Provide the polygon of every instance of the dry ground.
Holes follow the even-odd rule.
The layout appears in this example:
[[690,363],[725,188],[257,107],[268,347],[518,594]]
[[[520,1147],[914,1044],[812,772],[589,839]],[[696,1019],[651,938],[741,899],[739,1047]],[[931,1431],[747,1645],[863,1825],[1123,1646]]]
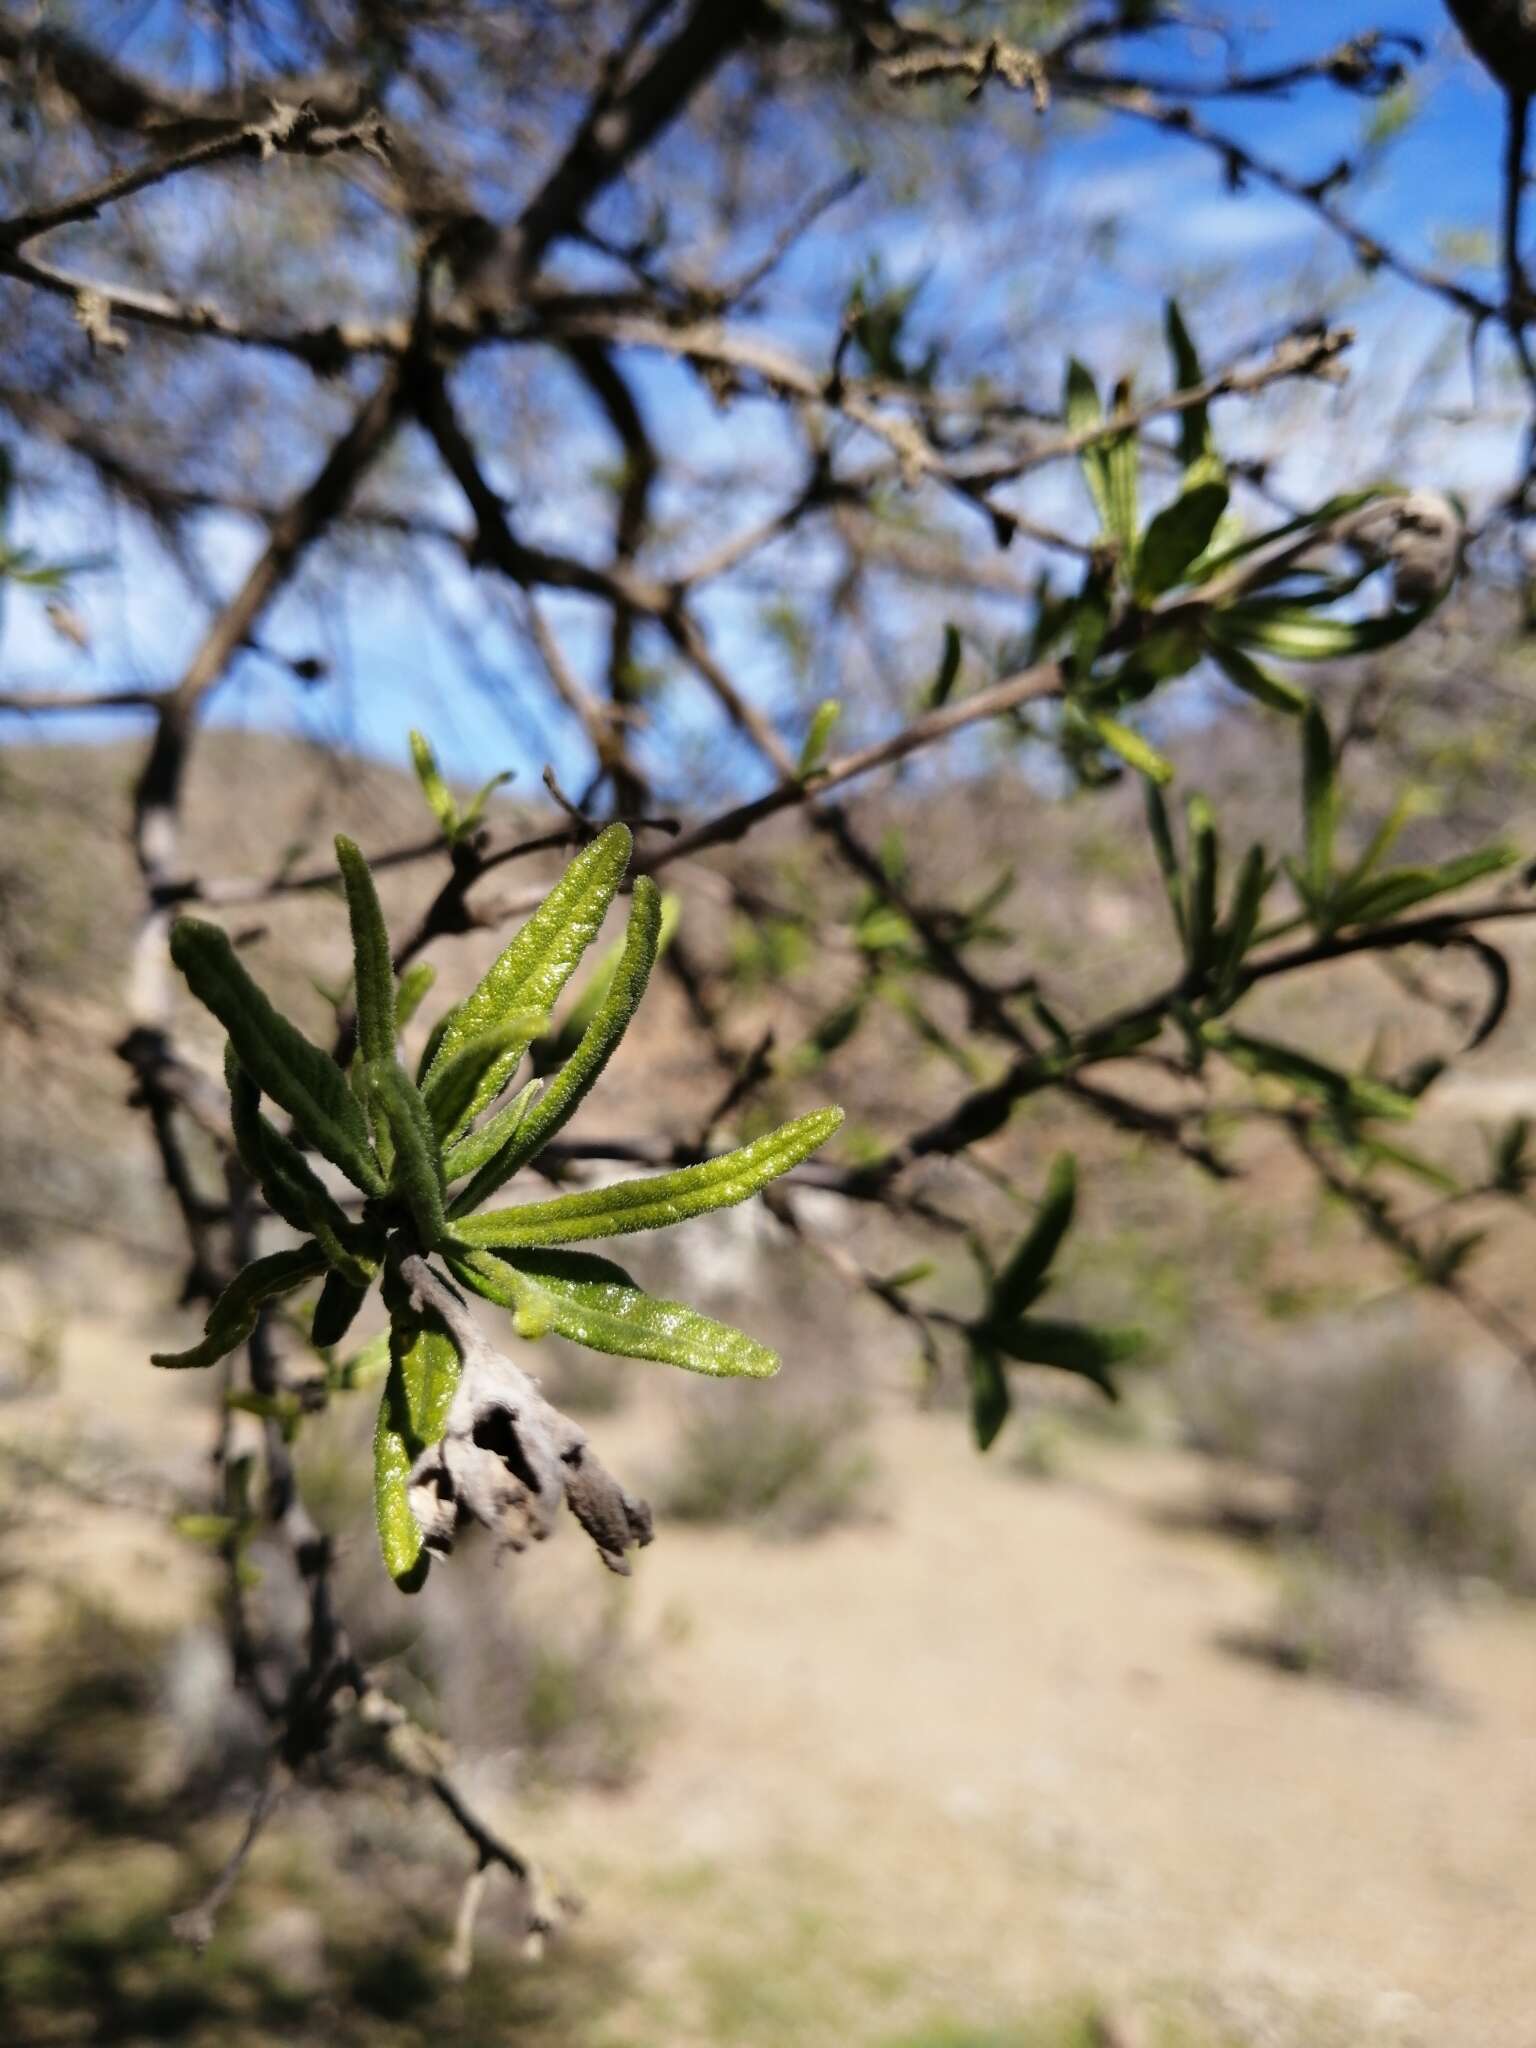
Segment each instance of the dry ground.
[[[1019,2017],[1086,1994],[1149,2028],[1147,2042],[1514,2048],[1536,2041],[1536,1958],[1527,1905],[1536,1888],[1536,1629],[1528,1611],[1488,1598],[1443,1614],[1433,1649],[1445,1696],[1429,1705],[1402,1705],[1282,1675],[1223,1646],[1265,1611],[1269,1570],[1256,1555],[1166,1513],[1201,1496],[1203,1469],[1183,1453],[1073,1439],[1062,1475],[1044,1484],[972,1451],[958,1416],[918,1414],[892,1396],[873,1426],[882,1470],[879,1517],[800,1545],[669,1525],[642,1561],[631,1597],[666,1713],[637,1781],[621,1794],[585,1790],[499,1808],[508,1831],[585,1900],[574,1950],[624,1956],[602,2008],[571,2037],[583,2048],[753,2048],[772,2043],[968,2048],[1089,2036],[1007,2032]],[[182,1384],[144,1373],[139,1332],[77,1320],[66,1329],[52,1425],[134,1415],[151,1426],[157,1459],[184,1472],[206,1438]],[[72,1546],[106,1580],[136,1560],[141,1594],[157,1605],[177,1580],[124,1516],[108,1516]],[[593,1425],[608,1458],[639,1479],[655,1468],[671,1408],[659,1394]],[[516,1570],[568,1572],[579,1598],[603,1593],[572,1538]],[[493,1757],[467,1768],[493,1807],[507,1770]],[[8,1437],[38,1406],[22,1400],[0,1414]],[[130,1378],[154,1405],[125,1400]]]

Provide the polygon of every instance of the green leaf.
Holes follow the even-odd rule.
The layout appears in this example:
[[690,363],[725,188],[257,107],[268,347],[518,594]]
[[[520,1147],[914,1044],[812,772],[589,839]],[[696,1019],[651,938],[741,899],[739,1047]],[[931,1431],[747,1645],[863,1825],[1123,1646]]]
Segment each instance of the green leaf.
[[441,1142],[452,1144],[501,1088],[524,1054],[549,1023],[546,1011],[521,1010],[510,1013],[489,1029],[463,1043],[450,1057],[435,1065],[421,1092],[434,1130]]
[[444,1189],[440,1149],[429,1112],[421,1094],[397,1061],[370,1062],[365,1069],[368,1089],[387,1120],[395,1145],[394,1187],[408,1202],[422,1245],[431,1248],[443,1243],[450,1234],[444,1203]]
[[1305,662],[1335,660],[1377,651],[1401,641],[1428,616],[1434,604],[1394,611],[1384,616],[1351,621],[1321,617],[1315,609],[1296,600],[1257,598],[1222,608],[1208,623],[1208,629],[1245,646],[1254,646],[1285,659]]
[[181,918],[171,927],[170,954],[196,996],[224,1024],[240,1065],[262,1091],[291,1114],[303,1135],[367,1195],[383,1194],[385,1184],[371,1149],[364,1115],[340,1067],[276,1010],[239,961],[226,934],[219,927],[191,918]]
[[1029,1317],[1020,1321],[1006,1331],[989,1331],[990,1341],[1006,1356],[1019,1362],[1048,1366],[1088,1378],[1113,1400],[1119,1397],[1110,1369],[1135,1357],[1145,1346],[1145,1335],[1132,1328],[1105,1328],[1067,1321]]
[[311,1342],[318,1349],[326,1349],[341,1341],[350,1327],[369,1290],[369,1282],[359,1283],[332,1269],[328,1272],[313,1316],[310,1335]]
[[352,933],[358,1050],[364,1062],[394,1059],[395,1046],[396,991],[389,937],[370,870],[357,845],[343,834],[335,838],[335,850],[345,889]]
[[333,1271],[365,1288],[373,1274],[379,1249],[369,1233],[350,1220],[320,1181],[301,1152],[259,1112],[260,1091],[239,1066],[232,1045],[226,1042],[225,1071],[231,1099],[231,1119],[238,1155],[273,1213],[296,1229],[314,1236]]
[[439,770],[434,751],[423,733],[414,729],[408,735],[413,766],[424,795],[446,838],[452,841],[457,835],[459,820],[455,802]]
[[803,781],[820,772],[826,766],[826,753],[831,734],[841,714],[841,704],[836,698],[822,700],[814,714],[803,745],[796,771],[798,778]]
[[943,648],[939,665],[923,699],[923,708],[930,710],[938,708],[948,701],[961,672],[963,651],[960,632],[953,623],[945,623]]
[[478,1129],[468,1133],[445,1153],[443,1162],[444,1180],[448,1185],[467,1174],[475,1174],[497,1155],[519,1127],[545,1084],[536,1075],[508,1102]]
[[1302,780],[1304,844],[1304,875],[1315,903],[1324,904],[1331,890],[1338,805],[1335,757],[1327,723],[1320,709],[1312,703],[1304,714],[1302,728],[1303,769]]
[[[580,853],[468,998],[449,1015],[426,1070],[427,1083],[469,1041],[518,1011],[549,1011],[600,927],[628,863],[633,841],[625,825],[612,825]],[[485,1100],[491,1100],[511,1070],[510,1065]]]
[[972,1426],[978,1450],[985,1452],[995,1440],[1008,1418],[1011,1406],[1011,1395],[1002,1363],[996,1352],[978,1341],[973,1341],[969,1347],[968,1364]]
[[1190,972],[1198,978],[1207,972],[1216,936],[1219,851],[1214,815],[1206,798],[1198,795],[1189,798],[1186,815],[1190,866],[1187,941]]
[[490,796],[498,789],[514,779],[513,770],[504,770],[493,775],[480,787],[456,822],[456,826],[452,835],[456,840],[462,839],[478,825],[482,818]]
[[1446,862],[1439,867],[1403,868],[1363,881],[1357,888],[1339,893],[1333,907],[1333,928],[1356,924],[1378,923],[1412,907],[1463,886],[1486,875],[1506,869],[1519,857],[1512,847],[1496,846]]
[[1215,991],[1218,1001],[1229,1002],[1239,987],[1243,963],[1256,935],[1264,899],[1274,878],[1261,845],[1254,845],[1247,851],[1234,888],[1231,910],[1220,938],[1214,976]]
[[1174,772],[1172,762],[1133,728],[1100,712],[1085,710],[1084,715],[1100,742],[1141,774],[1158,784],[1165,784],[1171,780]]
[[997,1278],[988,1307],[988,1325],[1011,1322],[1043,1292],[1049,1268],[1072,1221],[1076,1199],[1076,1161],[1071,1153],[1060,1153],[1052,1164],[1046,1190],[1033,1225]]
[[[1200,361],[1177,302],[1171,298],[1165,304],[1165,333],[1176,386],[1182,391],[1197,388],[1204,380]],[[1179,415],[1179,454],[1186,468],[1215,453],[1207,405],[1186,407]]]
[[1303,715],[1310,701],[1306,692],[1284,679],[1275,677],[1255,662],[1239,647],[1225,644],[1213,634],[1207,642],[1207,651],[1231,683],[1242,692],[1267,707],[1289,716]]
[[1180,940],[1187,945],[1187,921],[1184,902],[1184,882],[1165,802],[1155,781],[1148,779],[1144,788],[1144,799],[1149,831],[1163,882]]
[[827,1108],[805,1115],[726,1155],[672,1172],[468,1218],[456,1225],[459,1238],[466,1244],[495,1249],[541,1248],[676,1224],[744,1200],[801,1162],[831,1137],[844,1119],[841,1109]]
[[1254,553],[1299,535],[1315,527],[1321,528],[1391,492],[1391,485],[1375,485],[1359,491],[1340,494],[1276,527],[1244,538],[1210,558],[1203,567],[1207,578]]
[[381,1399],[375,1434],[375,1510],[381,1549],[387,1570],[404,1591],[415,1591],[424,1580],[428,1562],[420,1529],[408,1501],[409,1472],[416,1458],[441,1440],[460,1376],[461,1360],[451,1338],[436,1314],[416,1311],[402,1282],[392,1273],[386,1282],[386,1304],[390,1313],[390,1371]]
[[418,1010],[421,1003],[436,981],[436,968],[425,962],[411,966],[400,979],[396,997],[395,1014],[395,1028],[397,1036],[404,1031]]
[[1176,586],[1209,546],[1230,498],[1226,483],[1208,481],[1194,484],[1151,520],[1141,541],[1136,560],[1135,587],[1138,600],[1147,601]]
[[1347,1119],[1361,1116],[1408,1120],[1414,1115],[1414,1100],[1403,1092],[1368,1076],[1352,1076],[1296,1049],[1250,1034],[1209,1025],[1202,1030],[1205,1041],[1243,1070],[1280,1080],[1303,1092],[1323,1099]]
[[678,1303],[655,1298],[642,1291],[621,1267],[595,1256],[564,1252],[523,1252],[503,1259],[484,1252],[453,1263],[457,1276],[488,1299],[516,1308],[518,1281],[535,1283],[553,1304],[553,1332],[602,1353],[664,1363],[716,1377],[770,1378],[779,1368],[778,1356],[746,1335]]
[[642,999],[660,946],[663,911],[661,895],[649,877],[636,877],[623,950],[610,977],[606,993],[568,1061],[551,1080],[540,1099],[509,1128],[503,1142],[478,1165],[473,1178],[452,1205],[456,1216],[474,1208],[537,1154],[568,1121],[603,1072]]
[[267,1301],[293,1291],[325,1270],[325,1260],[313,1243],[271,1254],[247,1265],[215,1300],[205,1323],[204,1341],[180,1353],[152,1353],[151,1363],[160,1368],[185,1369],[211,1366],[247,1339],[255,1328],[261,1309]]

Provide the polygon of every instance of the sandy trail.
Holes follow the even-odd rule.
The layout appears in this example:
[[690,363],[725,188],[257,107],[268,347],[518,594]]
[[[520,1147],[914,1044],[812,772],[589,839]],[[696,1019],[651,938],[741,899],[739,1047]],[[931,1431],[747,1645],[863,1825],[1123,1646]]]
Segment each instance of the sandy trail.
[[[891,1518],[796,1548],[671,1528],[644,1561],[636,1598],[644,1620],[691,1624],[663,1661],[670,1728],[632,1792],[566,1801],[537,1821],[541,1847],[654,1959],[644,1974],[674,2039],[888,2040],[932,2011],[983,2022],[1085,1986],[1132,2000],[1199,1984],[1235,2016],[1314,2015],[1302,2037],[1488,2045],[1536,2042],[1536,1948],[1527,1907],[1536,1884],[1536,1631],[1518,1611],[1495,1607],[1445,1618],[1433,1647],[1453,1698],[1430,1711],[1284,1677],[1221,1648],[1220,1635],[1258,1621],[1268,1600],[1263,1567],[1221,1538],[1160,1526],[1148,1511],[1199,1488],[1194,1461],[1150,1450],[1085,1450],[1072,1481],[1038,1485],[974,1457],[958,1420],[891,1414],[879,1427]],[[720,1984],[757,1998],[744,2015],[720,2004]]]

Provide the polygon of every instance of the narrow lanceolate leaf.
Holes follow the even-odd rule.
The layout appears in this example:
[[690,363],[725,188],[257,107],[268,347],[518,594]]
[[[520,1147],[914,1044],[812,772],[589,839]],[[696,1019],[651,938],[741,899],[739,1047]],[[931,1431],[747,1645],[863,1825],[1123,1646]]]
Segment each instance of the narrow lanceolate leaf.
[[[1199,358],[1177,302],[1170,298],[1165,306],[1165,333],[1176,384],[1180,390],[1194,389],[1204,381]],[[1215,453],[1206,405],[1186,407],[1179,415],[1179,456],[1186,468]]]
[[1304,1093],[1321,1098],[1346,1117],[1380,1117],[1404,1121],[1414,1116],[1414,1100],[1402,1091],[1367,1075],[1350,1075],[1290,1046],[1222,1026],[1206,1025],[1203,1035],[1208,1043],[1244,1071],[1277,1079]]
[[1376,923],[1512,865],[1517,857],[1514,848],[1500,845],[1432,867],[1396,869],[1363,881],[1350,891],[1341,890],[1334,906],[1335,927],[1364,922]]
[[1133,768],[1156,783],[1165,784],[1171,780],[1174,772],[1172,763],[1142,735],[1124,723],[1099,712],[1089,711],[1084,714],[1099,741]]
[[328,1273],[313,1315],[310,1334],[312,1343],[319,1349],[329,1349],[344,1337],[368,1293],[368,1283],[350,1279],[338,1271],[333,1270]]
[[1154,516],[1143,535],[1137,553],[1135,586],[1138,599],[1149,600],[1176,586],[1209,547],[1228,502],[1229,492],[1224,482],[1197,482]]
[[1006,1331],[989,1331],[990,1341],[1008,1357],[1019,1362],[1053,1367],[1088,1378],[1112,1399],[1118,1399],[1118,1391],[1111,1376],[1111,1368],[1134,1357],[1144,1348],[1144,1333],[1134,1329],[1104,1328],[1053,1319],[1026,1317]]
[[421,1092],[436,1134],[449,1144],[462,1132],[497,1091],[533,1041],[548,1026],[547,1012],[518,1010],[465,1044],[435,1068]]
[[1184,903],[1184,883],[1165,802],[1156,783],[1148,779],[1144,792],[1148,826],[1162,879],[1180,939],[1187,943],[1187,921]]
[[260,1091],[239,1065],[232,1044],[226,1043],[225,1070],[231,1101],[231,1120],[238,1155],[272,1212],[295,1228],[314,1235],[332,1268],[357,1284],[366,1286],[378,1248],[367,1233],[344,1214],[297,1147],[260,1113]]
[[1310,701],[1307,693],[1288,681],[1265,670],[1238,646],[1225,643],[1219,638],[1214,621],[1208,642],[1208,652],[1230,682],[1243,693],[1269,708],[1290,716],[1304,714]]
[[952,693],[961,671],[963,650],[960,632],[953,623],[945,623],[943,649],[938,667],[924,695],[923,709],[937,709],[947,702]]
[[1303,815],[1306,882],[1314,900],[1321,905],[1331,888],[1338,801],[1333,745],[1323,713],[1313,704],[1304,715],[1302,735],[1303,759]]
[[457,1276],[487,1298],[517,1309],[517,1284],[534,1283],[553,1306],[552,1332],[602,1353],[658,1362],[717,1377],[767,1378],[779,1370],[778,1356],[745,1334],[678,1303],[648,1296],[619,1265],[594,1256],[567,1252],[522,1252],[503,1258],[480,1252],[452,1265]]
[[445,1183],[450,1184],[468,1174],[474,1174],[496,1156],[520,1125],[544,1085],[541,1079],[533,1077],[520,1091],[480,1128],[469,1133],[445,1152],[443,1163]]
[[[662,918],[661,895],[649,877],[637,877],[623,950],[615,966],[604,997],[568,1061],[550,1081],[542,1096],[516,1123],[501,1146],[481,1163],[472,1180],[454,1201],[451,1213],[464,1215],[502,1185],[564,1126],[601,1074],[620,1041],[644,993],[659,947]],[[461,1169],[450,1161],[450,1178]]]
[[805,1159],[834,1133],[844,1118],[841,1109],[827,1108],[796,1119],[746,1146],[706,1162],[669,1173],[467,1218],[456,1225],[457,1236],[466,1244],[486,1248],[526,1249],[547,1247],[672,1225],[745,1200]]
[[204,1341],[181,1353],[153,1353],[151,1362],[158,1367],[181,1369],[212,1366],[250,1336],[256,1325],[261,1308],[268,1301],[296,1289],[325,1270],[325,1259],[313,1243],[269,1255],[246,1266],[217,1298],[206,1321]]
[[424,1317],[412,1307],[401,1283],[391,1275],[385,1291],[391,1318],[390,1369],[381,1400],[375,1432],[375,1510],[382,1554],[387,1569],[403,1590],[415,1591],[425,1578],[427,1562],[421,1531],[408,1502],[409,1475],[415,1458],[441,1440],[460,1374],[460,1357],[446,1330],[430,1311]]
[[1218,615],[1222,634],[1285,659],[1297,661],[1329,661],[1377,651],[1401,641],[1427,617],[1434,604],[1394,611],[1384,616],[1350,621],[1319,616],[1313,608],[1291,600],[1254,599],[1224,608]]
[[1214,991],[1219,1001],[1229,1002],[1240,985],[1243,963],[1256,934],[1264,900],[1273,879],[1262,845],[1254,845],[1246,853],[1233,893],[1232,907],[1220,939],[1215,965]]
[[364,1114],[338,1065],[276,1010],[240,963],[226,934],[217,926],[183,917],[171,929],[170,954],[194,993],[224,1025],[241,1066],[259,1089],[291,1114],[303,1135],[362,1191],[373,1196],[384,1192],[384,1181],[371,1148]]
[[371,873],[356,843],[343,834],[335,838],[335,850],[346,893],[354,954],[354,980],[358,1052],[366,1062],[393,1059],[396,1035],[396,990],[389,936]]
[[431,1248],[443,1242],[448,1235],[440,1149],[423,1097],[396,1061],[370,1063],[365,1070],[370,1093],[388,1123],[395,1149],[394,1185],[408,1203],[422,1243]]
[[1010,1413],[1011,1397],[1004,1366],[996,1351],[979,1342],[972,1342],[968,1359],[968,1372],[973,1433],[979,1450],[986,1451],[1000,1432]]
[[1215,936],[1218,893],[1218,843],[1214,817],[1208,801],[1200,796],[1191,797],[1186,812],[1190,864],[1187,943],[1190,972],[1199,977],[1209,965]]
[[454,838],[458,825],[457,807],[441,774],[431,745],[421,731],[413,729],[408,736],[414,770],[428,804],[447,838]]
[[395,1029],[397,1035],[404,1030],[414,1016],[436,980],[436,969],[428,963],[418,962],[406,970],[399,980],[395,1005]]
[[[603,922],[633,850],[631,834],[623,825],[613,825],[576,857],[539,907],[468,998],[448,1017],[425,1074],[428,1081],[465,1045],[516,1011],[549,1011]],[[508,1066],[496,1088],[512,1069]]]
[[829,698],[819,704],[813,716],[803,745],[796,772],[802,780],[814,775],[825,766],[827,749],[831,734],[841,714],[841,704],[837,699]]
[[1050,1266],[1071,1223],[1076,1201],[1076,1167],[1073,1155],[1062,1152],[1053,1162],[1045,1194],[1034,1224],[997,1277],[989,1305],[989,1322],[1010,1323],[1038,1297],[1044,1286]]

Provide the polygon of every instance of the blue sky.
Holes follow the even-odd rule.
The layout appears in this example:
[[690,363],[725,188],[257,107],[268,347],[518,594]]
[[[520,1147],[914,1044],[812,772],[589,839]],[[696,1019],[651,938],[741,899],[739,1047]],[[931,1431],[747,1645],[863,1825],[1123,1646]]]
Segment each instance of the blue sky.
[[[1016,180],[1020,206],[983,226],[888,210],[870,232],[845,213],[804,244],[785,275],[800,309],[782,331],[813,350],[858,267],[875,251],[894,278],[925,277],[918,315],[940,332],[979,335],[1004,356],[1023,350],[1034,397],[1053,395],[1065,343],[1107,377],[1141,360],[1145,385],[1162,374],[1153,342],[1164,293],[1187,286],[1211,305],[1208,356],[1313,303],[1359,328],[1358,364],[1376,390],[1402,395],[1435,362],[1435,403],[1385,443],[1369,409],[1324,392],[1292,415],[1280,481],[1303,496],[1359,482],[1381,469],[1487,496],[1512,463],[1517,420],[1500,388],[1504,346],[1486,336],[1475,382],[1469,352],[1436,303],[1386,278],[1363,279],[1304,207],[1264,189],[1230,195],[1210,154],[1140,125],[1064,109],[1049,114],[1038,132],[1047,146],[998,163],[998,179]],[[315,731],[400,760],[409,723],[428,725],[450,769],[471,778],[513,761],[526,791],[544,760],[579,778],[583,753],[573,728],[529,675],[513,723],[466,684],[464,659],[399,583],[372,583],[359,600],[280,608],[265,637],[278,648],[333,656],[357,681],[303,692],[277,665],[248,656],[219,694],[215,716],[224,721]],[[1416,75],[1414,118],[1342,202],[1362,223],[1414,257],[1445,260],[1472,282],[1492,289],[1475,238],[1492,242],[1498,207],[1502,98],[1461,49],[1437,0],[1397,0],[1389,25],[1422,36],[1430,55]],[[83,533],[35,503],[22,508],[12,537],[49,553],[112,552],[114,569],[79,584],[75,598],[94,635],[89,661],[58,641],[36,603],[14,598],[5,612],[4,667],[13,681],[107,687],[173,677],[196,643],[202,620],[154,551],[125,521],[110,533]],[[1210,102],[1209,123],[1308,178],[1357,149],[1374,105],[1316,84],[1283,101]],[[1237,59],[1246,67],[1284,63],[1374,25],[1386,0],[1322,0],[1266,6],[1228,8],[1243,30]],[[682,420],[697,449],[763,456],[766,504],[783,467],[760,408],[736,408],[722,421],[684,372],[653,361],[637,372],[642,402]],[[723,655],[766,695],[773,688],[773,658],[757,631],[757,602],[721,595],[705,608]],[[234,521],[206,522],[201,540],[221,585],[232,588],[257,548],[257,536]],[[570,544],[582,520],[555,488],[530,491],[525,509],[529,535]],[[578,662],[597,658],[600,635],[589,607],[550,602]],[[1042,484],[1029,502],[1045,517],[1081,520],[1080,487],[1066,470]],[[603,429],[572,417],[561,459],[573,470],[609,454]],[[482,634],[486,662],[516,684],[525,655],[514,637],[494,628]],[[0,719],[0,739],[103,731],[102,725]],[[478,608],[466,574],[444,556],[439,589],[469,619]],[[1233,447],[1265,445],[1265,408],[1247,424],[1232,406],[1224,416]],[[683,719],[677,741],[720,763],[717,732]],[[1191,50],[1165,38],[1155,61],[1170,79],[1189,74]],[[1044,293],[1055,310],[1047,342],[1035,345]],[[461,518],[455,491],[445,483],[438,510]]]

